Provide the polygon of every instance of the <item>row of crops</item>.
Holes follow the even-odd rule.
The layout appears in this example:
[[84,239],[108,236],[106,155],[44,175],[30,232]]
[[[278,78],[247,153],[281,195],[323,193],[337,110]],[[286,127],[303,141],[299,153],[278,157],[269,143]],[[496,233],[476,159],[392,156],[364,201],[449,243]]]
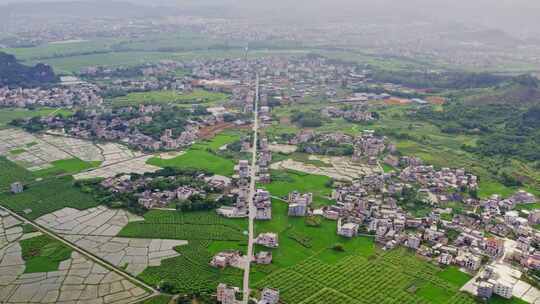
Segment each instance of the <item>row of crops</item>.
[[191,241],[188,245],[175,248],[180,254],[180,256],[162,261],[161,266],[149,267],[138,276],[149,284],[157,286],[160,282],[165,281],[172,284],[178,293],[207,293],[214,292],[218,284],[223,282],[240,286],[243,274],[241,270],[232,268],[219,269],[209,266],[209,262],[213,255],[208,251],[209,241]]
[[238,221],[225,220],[212,211],[181,213],[183,212],[152,210],[144,215],[144,221],[129,223],[118,235],[122,237],[153,238],[191,240],[200,240],[198,241],[211,240],[236,241],[245,239],[243,232],[242,222]]
[[[459,292],[458,288],[439,278],[436,274],[442,270],[438,267],[418,259],[412,254],[403,249],[399,249],[367,258],[358,256],[345,257],[335,264],[327,264],[314,257],[308,259],[298,264],[271,274],[261,281],[257,283],[257,287],[271,286],[280,289],[282,295],[282,299],[285,303],[349,303],[368,304],[372,303],[395,304],[400,303],[423,304],[433,303],[450,304],[471,304],[476,303],[472,298]],[[335,299],[344,299],[341,302]]]
[[73,178],[68,176],[60,178],[47,180],[42,182],[30,185],[24,192],[14,195],[10,193],[6,193],[0,194],[0,202],[7,207],[24,216],[30,219],[35,219],[41,216],[61,209],[67,207],[75,208],[81,210],[97,206],[99,204],[92,195],[81,192],[78,188],[73,187]]

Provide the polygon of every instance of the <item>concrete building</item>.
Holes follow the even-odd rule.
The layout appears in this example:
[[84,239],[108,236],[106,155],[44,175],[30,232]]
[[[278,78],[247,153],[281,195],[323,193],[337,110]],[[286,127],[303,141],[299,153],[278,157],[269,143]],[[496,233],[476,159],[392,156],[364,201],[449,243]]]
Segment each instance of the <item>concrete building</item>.
[[217,288],[217,300],[219,303],[226,304],[235,304],[236,302],[236,293],[240,290],[236,287],[230,287],[226,284],[220,283]]
[[494,286],[493,284],[488,282],[482,281],[477,286],[477,294],[479,298],[487,300],[488,299],[492,297]]
[[342,220],[340,219],[338,220],[337,229],[337,233],[338,235],[350,238],[357,236],[359,227],[359,225],[355,223],[348,223],[342,224]]
[[505,280],[498,280],[494,285],[493,293],[494,293],[504,298],[508,299],[512,298],[513,288],[514,285],[512,283],[504,281]]
[[255,240],[255,244],[256,244],[271,248],[276,248],[279,246],[278,239],[278,235],[275,233],[260,233]]
[[279,290],[270,288],[264,288],[261,294],[261,300],[257,303],[260,304],[277,304],[279,301]]
[[12,182],[10,189],[11,187],[11,192],[14,194],[22,193],[24,191],[24,187],[22,183],[20,182],[14,182],[13,184]]

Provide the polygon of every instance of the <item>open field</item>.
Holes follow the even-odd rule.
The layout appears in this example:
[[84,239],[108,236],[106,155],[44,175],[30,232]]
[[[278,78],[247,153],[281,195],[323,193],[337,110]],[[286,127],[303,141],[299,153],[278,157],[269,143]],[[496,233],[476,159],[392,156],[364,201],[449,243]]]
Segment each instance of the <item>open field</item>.
[[101,163],[100,161],[86,162],[81,160],[77,158],[73,158],[69,159],[59,160],[51,162],[52,167],[45,169],[40,170],[33,172],[34,176],[39,177],[43,177],[59,175],[64,174],[75,174],[88,169],[99,167]]
[[401,248],[387,253],[379,253],[371,256],[351,255],[333,264],[329,264],[315,258],[309,258],[300,263],[275,272],[256,284],[257,287],[272,286],[280,289],[281,300],[285,303],[323,303],[326,296],[324,290],[331,291],[339,298],[347,301],[343,303],[470,303],[476,303],[472,298],[459,292],[457,287],[437,277],[437,273],[442,269],[420,260]]
[[148,295],[148,292],[117,274],[91,261],[61,244],[42,235],[38,236],[25,234],[18,220],[1,212],[0,217],[0,268],[2,272],[0,288],[0,302],[8,304],[23,303],[58,303],[77,302],[92,303],[125,302],[136,301]]
[[266,188],[273,196],[286,197],[290,192],[297,191],[304,193],[311,192],[314,194],[314,204],[325,204],[327,201],[326,197],[330,196],[332,190],[327,186],[330,180],[327,176],[315,175],[290,170],[286,171],[282,171],[272,170],[271,173],[272,183],[265,185],[261,185],[261,187]]
[[18,181],[23,182],[27,182],[33,180],[33,175],[28,171],[22,167],[8,160],[4,157],[0,156],[0,188],[4,188],[9,186],[10,184]]
[[240,286],[242,279],[242,270],[235,268],[227,268],[223,270],[211,267],[209,263],[213,255],[208,249],[209,241],[192,241],[189,245],[176,248],[180,256],[163,261],[161,266],[148,268],[138,277],[151,285],[164,281],[173,284],[175,292],[192,294],[202,292],[214,292],[219,283],[227,283],[236,286]]
[[2,108],[0,111],[0,128],[4,127],[10,122],[16,119],[27,118],[39,116],[44,116],[48,115],[52,113],[67,115],[71,115],[71,112],[67,110],[60,110],[49,108],[41,108],[37,110],[30,110],[15,108]]
[[204,292],[213,292],[219,282],[226,282],[238,285],[242,277],[242,272],[238,269],[230,269],[220,270],[210,267],[208,264],[214,254],[221,249],[232,248],[228,245],[245,241],[244,231],[246,224],[245,219],[231,220],[220,217],[213,211],[183,213],[174,211],[164,211],[154,210],[144,214],[144,221],[130,222],[117,236],[124,237],[147,238],[164,238],[188,240],[188,244],[174,249],[181,255],[169,259],[163,260],[160,266],[149,267],[138,276],[149,284],[154,285],[164,280],[173,284],[177,292],[188,293]]
[[71,256],[73,250],[59,241],[53,239],[46,235],[42,235],[22,240],[20,243],[22,250],[22,255],[25,262],[25,273],[35,273],[55,271],[58,270],[59,264],[63,261],[68,260]]
[[122,209],[110,209],[103,206],[82,210],[70,208],[64,208],[55,212],[42,216],[35,221],[41,225],[60,235],[74,244],[101,258],[133,275],[137,275],[144,271],[148,266],[160,266],[162,260],[178,256],[177,252],[173,250],[174,247],[187,245],[188,241],[182,240],[174,240],[159,238],[127,238],[117,237],[118,232],[130,222],[143,220],[140,218]]
[[215,174],[227,176],[232,176],[234,171],[234,164],[233,160],[225,158],[216,154],[216,151],[222,146],[240,139],[239,135],[225,133],[218,135],[211,140],[198,143],[189,148],[186,152],[181,155],[171,159],[161,158],[157,157],[149,159],[147,164],[159,167],[193,168],[207,170]]
[[152,210],[144,215],[144,221],[131,222],[119,232],[118,236],[123,237],[150,238],[157,238],[185,240],[214,240],[237,241],[244,239],[243,232],[244,220],[231,220],[225,219],[217,215],[214,211],[192,212],[185,213],[173,211]]
[[62,177],[41,182],[30,185],[27,190],[16,195],[6,193],[0,194],[0,203],[12,210],[30,219],[35,219],[43,215],[56,211],[65,207],[70,207],[82,210],[97,206],[98,204],[91,195],[83,193],[72,185],[73,181],[72,177]]
[[211,105],[221,101],[227,101],[228,95],[221,93],[205,91],[206,90],[195,90],[188,94],[181,94],[176,91],[156,91],[140,93],[131,93],[125,96],[116,98],[111,101],[112,105],[116,107],[136,106],[142,104],[148,105],[153,104],[200,104]]
[[[256,234],[266,232],[273,232],[278,234],[279,238],[279,248],[273,249],[269,249],[257,245],[255,252],[262,250],[271,251],[273,255],[273,262],[270,268],[279,269],[295,265],[309,258],[317,259],[325,263],[332,264],[348,256],[355,255],[359,255],[365,257],[372,255],[375,251],[375,246],[372,240],[366,237],[360,237],[352,239],[347,239],[336,234],[336,222],[329,220],[322,220],[321,226],[317,227],[308,226],[305,222],[305,218],[288,217],[287,213],[288,205],[280,200],[272,200],[272,220],[268,221],[256,221],[255,226]],[[331,249],[337,243],[342,243],[345,249],[344,253]],[[262,266],[257,269],[262,271],[254,276],[259,277],[266,275],[265,271],[268,266]]]

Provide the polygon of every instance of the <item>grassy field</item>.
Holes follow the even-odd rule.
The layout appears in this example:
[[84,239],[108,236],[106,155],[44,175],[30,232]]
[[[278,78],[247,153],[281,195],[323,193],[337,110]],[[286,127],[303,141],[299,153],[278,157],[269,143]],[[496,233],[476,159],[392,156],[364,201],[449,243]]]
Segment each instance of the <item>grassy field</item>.
[[8,160],[4,157],[0,156],[0,189],[3,189],[7,187],[12,183],[19,181],[20,182],[28,182],[32,180],[33,176],[31,172],[20,166]]
[[71,112],[67,110],[60,110],[49,108],[43,108],[36,110],[30,110],[15,108],[2,108],[0,111],[0,128],[7,126],[8,123],[15,119],[28,118],[39,116],[43,116],[50,115],[52,112],[70,116]]
[[[304,218],[287,217],[288,204],[277,200],[273,200],[271,221],[257,221],[255,227],[256,233],[273,232],[278,234],[280,247],[276,249],[267,249],[256,245],[256,250],[268,250],[272,251],[274,260],[272,265],[280,268],[292,266],[309,258],[313,258],[327,263],[332,264],[350,255],[358,255],[367,257],[373,254],[375,249],[374,243],[370,239],[362,237],[352,239],[348,239],[341,237],[336,234],[336,221],[322,220],[320,227],[314,227],[306,225]],[[332,249],[333,246],[338,243],[344,244],[345,252],[339,252]],[[263,271],[265,267],[260,267]]]
[[460,271],[457,267],[451,266],[442,271],[437,274],[438,277],[458,287],[462,286],[469,281],[472,277],[469,275],[465,273]]
[[191,93],[187,94],[180,94],[175,91],[156,91],[140,93],[131,93],[126,96],[115,98],[110,102],[116,107],[135,106],[141,104],[149,105],[150,104],[200,104],[211,105],[221,101],[225,101],[229,98],[226,94],[215,92],[211,92],[203,90],[195,90]]
[[77,158],[68,159],[55,161],[51,163],[53,167],[33,172],[34,176],[39,177],[46,177],[59,175],[64,174],[75,174],[89,169],[98,167],[102,163],[99,161],[89,162],[83,161]]
[[52,179],[30,185],[23,193],[16,194],[4,193],[0,194],[0,204],[30,219],[35,219],[43,215],[56,211],[65,207],[75,208],[81,210],[97,206],[98,204],[91,195],[83,193],[72,185],[73,181],[72,177],[61,177],[63,178]]
[[72,249],[64,245],[64,244],[45,235],[34,237],[20,241],[23,259],[25,260],[25,273],[37,273],[54,271],[58,270],[58,267],[61,262],[70,258],[71,257]]
[[285,303],[324,303],[327,297],[326,293],[331,290],[333,295],[347,303],[355,304],[368,303],[453,303],[472,304],[476,303],[473,298],[459,292],[459,288],[436,276],[442,269],[419,259],[404,249],[398,249],[389,252],[372,254],[367,256],[359,255],[350,255],[332,264],[323,261],[317,258],[310,258],[289,267],[274,272],[256,284],[257,287],[271,286],[280,289],[281,300]]
[[199,143],[194,145],[183,154],[175,158],[171,159],[153,158],[148,161],[149,164],[161,167],[192,168],[207,170],[215,174],[227,176],[232,176],[234,172],[234,164],[233,160],[222,157],[216,154],[216,151],[222,146],[237,140],[241,137],[236,134],[225,133],[216,136],[212,140]]
[[297,191],[304,193],[311,192],[314,196],[314,203],[317,205],[324,205],[328,202],[327,197],[330,196],[332,190],[328,185],[330,178],[325,176],[315,175],[290,170],[288,171],[282,171],[272,170],[271,173],[272,183],[265,185],[261,185],[261,187],[267,189],[273,196],[286,197],[290,192]]

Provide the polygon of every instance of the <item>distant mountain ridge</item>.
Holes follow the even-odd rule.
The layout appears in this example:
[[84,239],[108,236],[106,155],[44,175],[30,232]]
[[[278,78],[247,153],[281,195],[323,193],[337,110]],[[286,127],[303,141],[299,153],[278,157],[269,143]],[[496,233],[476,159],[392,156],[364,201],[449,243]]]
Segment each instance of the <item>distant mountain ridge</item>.
[[518,106],[523,106],[540,105],[540,81],[535,77],[528,75],[522,75],[513,78],[512,80],[505,84],[494,88],[492,92],[470,96],[471,97],[466,98],[466,102],[477,104],[512,104]]
[[41,63],[31,67],[19,63],[13,55],[2,52],[0,52],[0,86],[33,87],[58,82],[58,78],[51,67]]

